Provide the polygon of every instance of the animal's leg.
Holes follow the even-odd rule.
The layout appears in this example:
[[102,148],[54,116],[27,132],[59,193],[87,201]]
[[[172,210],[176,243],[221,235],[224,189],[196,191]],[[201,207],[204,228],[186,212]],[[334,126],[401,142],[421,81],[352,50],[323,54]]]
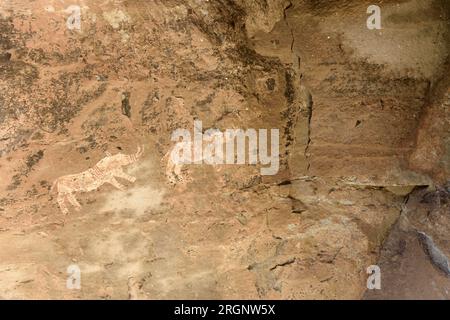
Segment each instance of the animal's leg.
[[71,204],[75,207],[75,208],[78,212],[81,208],[81,205],[80,204],[77,200],[73,194],[67,194],[67,198]]
[[125,186],[124,186],[117,181],[114,177],[113,177],[106,181],[111,184],[118,189],[122,191],[125,191],[126,190]]
[[68,214],[69,211],[68,210],[66,205],[65,204],[65,199],[66,195],[64,194],[58,193],[57,200],[59,206],[62,213],[64,214]]
[[169,161],[166,168],[166,175],[168,179],[171,184],[176,184],[177,180],[177,177],[175,173],[177,165],[176,166],[173,162]]
[[136,180],[136,178],[130,175],[129,175],[121,170],[117,170],[119,171],[114,172],[114,176],[117,177],[122,178],[130,182],[134,183]]
[[169,160],[171,159],[169,159],[166,165],[165,174],[170,183],[173,183],[173,172],[172,174],[173,163]]
[[180,164],[178,164],[174,166],[173,173],[175,177],[178,181],[183,181],[183,178],[181,173],[182,169],[182,165]]

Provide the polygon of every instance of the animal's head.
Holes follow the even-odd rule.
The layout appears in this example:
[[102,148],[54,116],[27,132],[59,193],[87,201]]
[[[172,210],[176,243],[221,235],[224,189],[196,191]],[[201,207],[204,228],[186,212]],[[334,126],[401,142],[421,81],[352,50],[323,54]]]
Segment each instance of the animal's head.
[[97,163],[97,166],[101,168],[108,168],[112,166],[116,167],[119,166],[125,166],[136,162],[142,157],[144,150],[143,146],[138,146],[138,149],[136,153],[132,154],[126,154],[120,153],[113,155],[110,154],[112,153],[106,152],[107,156],[101,160]]

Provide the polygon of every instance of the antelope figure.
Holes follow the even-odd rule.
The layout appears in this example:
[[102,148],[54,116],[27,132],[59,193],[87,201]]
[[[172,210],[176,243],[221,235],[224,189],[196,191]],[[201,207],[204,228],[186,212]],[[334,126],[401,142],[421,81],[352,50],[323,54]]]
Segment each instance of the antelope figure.
[[52,190],[56,187],[58,192],[57,199],[58,204],[63,214],[67,214],[69,212],[64,200],[68,200],[78,212],[82,207],[73,194],[76,192],[89,192],[94,190],[106,183],[109,183],[118,189],[124,191],[125,187],[116,180],[116,178],[122,178],[132,183],[136,181],[136,178],[127,174],[123,171],[123,167],[135,163],[143,154],[143,147],[138,147],[137,153],[129,155],[120,153],[112,156],[108,151],[106,157],[102,159],[95,165],[87,170],[77,174],[66,175],[58,178],[53,182]]
[[172,160],[171,156],[172,150],[171,148],[165,155],[162,159],[163,164],[165,161],[166,165],[165,174],[170,184],[175,185],[179,182],[186,182],[187,178],[183,177],[182,172],[183,167],[184,163],[176,163]]
[[[179,183],[186,183],[189,179],[187,175],[183,175],[183,167],[188,164],[192,164],[194,162],[191,158],[195,152],[195,147],[193,141],[186,141],[184,145],[183,149],[189,152],[187,158],[183,160],[178,162],[174,162],[173,155],[174,150],[175,146],[167,152],[164,156],[161,161],[164,165],[165,162],[165,174],[170,184],[175,185]],[[223,155],[216,158],[214,156],[209,156],[205,155],[204,151],[214,146],[217,147],[215,144],[215,137],[222,139],[222,133],[214,131],[204,135],[208,137],[208,140],[202,142],[202,153],[199,158],[198,161],[202,162],[205,161],[209,164],[214,164],[214,159],[220,159],[217,161],[221,163]],[[222,144],[224,140],[220,140]]]

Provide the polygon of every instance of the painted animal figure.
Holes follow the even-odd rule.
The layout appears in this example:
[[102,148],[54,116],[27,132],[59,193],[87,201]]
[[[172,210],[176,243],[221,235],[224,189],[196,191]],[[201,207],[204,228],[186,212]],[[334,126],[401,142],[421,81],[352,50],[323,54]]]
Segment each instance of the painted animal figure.
[[[164,156],[161,161],[165,167],[165,174],[167,179],[170,184],[175,185],[179,183],[185,183],[190,181],[189,174],[183,174],[183,170],[184,166],[188,164],[192,164],[192,161],[188,160],[185,162],[174,162],[172,156],[175,146],[167,152]],[[207,160],[213,160],[204,154],[205,149],[210,148],[214,145],[214,137],[218,135],[221,139],[221,133],[214,132],[209,134],[208,133],[209,141],[202,141],[202,153],[198,160],[201,162]],[[195,152],[194,145],[193,141],[186,141],[184,149],[189,150],[191,155],[193,156]],[[219,171],[221,169],[216,169]]]
[[73,194],[79,192],[89,192],[94,190],[106,183],[109,183],[120,190],[125,190],[125,186],[119,183],[115,178],[121,178],[133,183],[136,179],[136,178],[127,174],[123,171],[123,167],[135,163],[143,154],[143,147],[138,147],[138,151],[134,154],[129,155],[120,153],[115,155],[108,153],[106,157],[102,159],[95,165],[87,170],[77,174],[66,175],[58,178],[53,182],[52,190],[56,187],[58,195],[57,196],[57,201],[62,213],[66,214],[69,212],[65,202],[67,200],[74,206],[77,211],[81,209],[81,206]]
[[[170,184],[174,185],[180,182],[186,182],[187,178],[182,176],[182,171],[184,164],[182,163],[175,163],[172,158],[171,156],[173,149],[170,149],[164,156],[161,160],[162,163],[165,164],[165,174]],[[188,148],[193,149],[192,143],[188,143],[187,149]]]

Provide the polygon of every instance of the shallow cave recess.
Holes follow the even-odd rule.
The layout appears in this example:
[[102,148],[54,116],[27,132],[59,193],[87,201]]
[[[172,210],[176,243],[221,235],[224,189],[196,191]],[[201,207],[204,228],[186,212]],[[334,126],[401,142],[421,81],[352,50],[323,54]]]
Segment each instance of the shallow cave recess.
[[[387,0],[380,4],[382,28],[367,29],[367,4],[356,0],[324,1],[300,0],[245,0],[93,1],[81,9],[81,30],[66,29],[68,14],[61,2],[42,0],[0,3],[0,181],[0,299],[448,299],[450,290],[450,54],[450,1],[440,0]],[[179,128],[191,129],[201,119],[204,133],[207,129],[279,129],[279,171],[274,175],[261,175],[261,165],[199,165],[171,166],[168,155],[173,147],[172,133]],[[68,177],[84,172],[101,181],[112,157],[121,167],[116,177],[89,189],[85,180],[69,184]],[[82,291],[65,288],[67,266],[77,265],[83,274]],[[368,268],[377,265],[381,273],[381,289],[367,289]],[[68,209],[61,213],[61,200]]]

